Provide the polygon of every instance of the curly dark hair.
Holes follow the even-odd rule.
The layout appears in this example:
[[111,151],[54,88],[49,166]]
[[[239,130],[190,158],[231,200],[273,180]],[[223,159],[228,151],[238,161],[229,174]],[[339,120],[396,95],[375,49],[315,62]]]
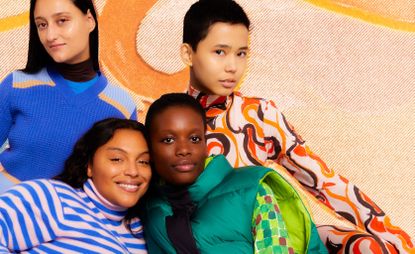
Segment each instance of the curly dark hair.
[[109,118],[96,122],[75,144],[72,153],[65,162],[64,168],[63,172],[54,178],[55,179],[66,183],[74,188],[81,188],[88,178],[87,171],[88,164],[92,161],[97,149],[105,144],[113,137],[116,130],[121,129],[127,129],[136,130],[142,133],[146,140],[148,140],[146,129],[143,124],[133,120],[113,118]]
[[[92,161],[97,149],[104,145],[113,137],[116,130],[125,129],[135,130],[142,133],[148,144],[148,136],[144,125],[138,122],[133,120],[112,118],[108,118],[97,122],[78,140],[74,146],[72,153],[65,162],[65,164],[63,172],[54,178],[67,184],[74,188],[81,188],[88,178],[87,171],[88,163]],[[142,213],[143,205],[144,201],[140,200],[136,205],[128,209],[126,217],[126,224],[130,231],[133,233],[130,226],[131,219],[138,216]]]

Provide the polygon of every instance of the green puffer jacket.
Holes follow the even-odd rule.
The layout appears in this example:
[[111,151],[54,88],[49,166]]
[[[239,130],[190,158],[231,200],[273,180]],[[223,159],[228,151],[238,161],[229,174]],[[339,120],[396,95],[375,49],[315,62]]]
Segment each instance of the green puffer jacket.
[[[277,200],[288,231],[290,241],[296,253],[328,253],[318,235],[314,224],[306,208],[298,194],[288,182],[276,172],[265,167],[251,166],[234,170],[223,155],[219,155],[212,159],[194,184],[189,187],[190,198],[198,205],[191,220],[192,230],[197,246],[201,253],[222,253],[226,254],[239,253],[254,253],[254,241],[252,233],[252,217],[259,183],[264,181],[271,187]],[[146,206],[146,214],[143,218],[144,227],[149,253],[176,253],[167,235],[165,218],[173,214],[172,210],[167,200],[163,197],[151,197]]]

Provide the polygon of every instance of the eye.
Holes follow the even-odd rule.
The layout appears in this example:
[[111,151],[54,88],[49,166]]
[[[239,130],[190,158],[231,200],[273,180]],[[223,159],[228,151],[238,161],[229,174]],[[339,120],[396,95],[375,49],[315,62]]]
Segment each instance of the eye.
[[218,55],[225,55],[225,51],[221,49],[217,49],[216,51],[215,49],[215,53]]
[[42,30],[46,28],[47,27],[47,23],[45,22],[39,22],[41,23],[37,23],[36,26],[38,30]]
[[174,142],[174,139],[172,137],[169,137],[162,139],[162,142],[168,144],[170,144]]
[[198,143],[202,141],[201,137],[197,136],[193,136],[190,138],[192,143]]
[[60,25],[61,25],[68,21],[68,19],[66,18],[62,18],[58,19],[57,23]]
[[149,165],[149,161],[147,160],[138,160],[138,164],[147,165]]
[[246,51],[241,51],[237,53],[237,56],[242,57],[246,57],[247,53]]
[[117,157],[114,157],[109,159],[111,160],[109,161],[117,163],[119,162],[122,162],[122,159]]

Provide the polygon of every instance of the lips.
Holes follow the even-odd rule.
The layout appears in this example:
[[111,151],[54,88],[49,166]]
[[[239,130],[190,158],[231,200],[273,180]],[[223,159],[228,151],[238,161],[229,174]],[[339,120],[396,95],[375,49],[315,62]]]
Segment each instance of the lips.
[[189,161],[182,161],[173,165],[173,169],[179,172],[181,172],[183,173],[192,171],[195,167],[195,163],[193,163]]
[[117,182],[116,185],[125,191],[128,192],[136,192],[139,188],[141,184],[141,183],[122,182]]
[[223,87],[228,88],[232,88],[236,86],[236,80],[234,79],[226,79],[222,80],[219,80]]
[[63,43],[59,43],[61,44],[55,44],[49,45],[49,48],[52,49],[56,49],[63,46],[64,45],[66,44]]

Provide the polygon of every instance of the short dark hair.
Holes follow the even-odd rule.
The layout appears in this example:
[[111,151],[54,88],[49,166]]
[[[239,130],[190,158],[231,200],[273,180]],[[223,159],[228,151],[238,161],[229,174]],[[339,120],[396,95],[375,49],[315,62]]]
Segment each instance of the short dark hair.
[[[147,130],[149,134],[151,133],[154,117],[161,113],[167,109],[174,106],[185,107],[189,108],[193,110],[201,116],[203,123],[204,127],[204,131],[206,131],[206,118],[205,111],[201,105],[196,99],[189,95],[185,93],[169,93],[163,95],[158,99],[151,104],[146,115],[145,124]],[[148,144],[151,146],[151,143]]]
[[109,118],[97,122],[78,140],[74,146],[72,153],[65,162],[64,169],[62,173],[54,178],[66,183],[74,188],[81,188],[88,178],[87,171],[88,163],[92,162],[94,156],[98,148],[104,145],[113,137],[116,130],[123,129],[128,129],[135,130],[142,133],[147,141],[147,137],[146,130],[143,124],[133,120],[113,118]]
[[243,24],[249,31],[250,27],[250,22],[248,17],[242,7],[232,0],[200,0],[193,4],[187,12],[184,18],[183,27],[183,43],[188,43],[195,52],[199,43],[202,40],[206,37],[212,25],[218,22],[233,24]]
[[[37,0],[31,0],[30,4],[29,27],[29,40],[27,61],[26,66],[22,71],[26,73],[32,74],[37,72],[47,65],[55,63],[50,55],[46,51],[40,40],[34,18],[34,11]],[[89,37],[89,41],[90,57],[92,61],[94,69],[99,72],[98,51],[99,47],[98,34],[98,21],[95,9],[92,0],[71,0],[74,4],[82,13],[87,14],[88,10],[89,10],[94,19],[96,24],[94,30],[90,33]]]

